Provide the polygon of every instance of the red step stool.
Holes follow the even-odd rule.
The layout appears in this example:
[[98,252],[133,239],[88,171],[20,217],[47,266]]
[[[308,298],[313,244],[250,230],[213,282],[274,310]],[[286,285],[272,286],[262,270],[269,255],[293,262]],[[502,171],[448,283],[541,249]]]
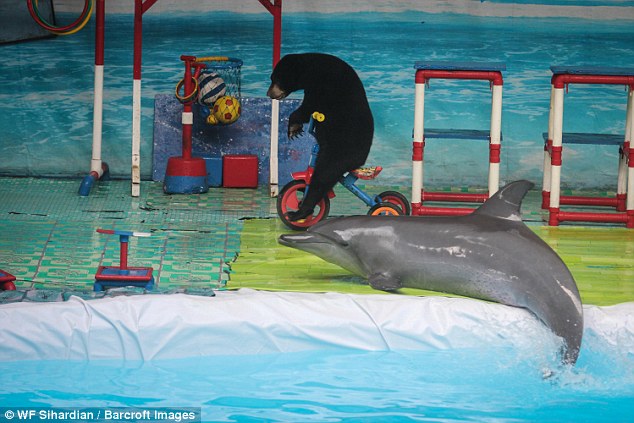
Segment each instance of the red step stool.
[[129,236],[141,236],[146,237],[152,235],[147,233],[113,230],[97,229],[97,233],[119,235],[120,239],[120,266],[99,266],[98,270],[95,276],[94,291],[99,292],[108,287],[122,287],[131,286],[142,287],[149,290],[154,288],[153,267],[128,267],[127,262]]

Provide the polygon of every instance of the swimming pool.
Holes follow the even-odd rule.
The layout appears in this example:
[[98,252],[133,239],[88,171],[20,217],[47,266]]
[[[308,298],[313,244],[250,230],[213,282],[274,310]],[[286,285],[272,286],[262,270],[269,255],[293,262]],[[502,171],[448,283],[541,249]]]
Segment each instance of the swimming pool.
[[3,305],[0,309],[0,369],[6,382],[0,389],[0,403],[13,406],[48,407],[201,407],[203,421],[365,421],[541,421],[626,422],[634,409],[634,302],[608,307],[585,306],[585,338],[578,363],[573,369],[560,368],[553,353],[559,342],[525,310],[468,299],[382,295],[278,293],[247,290],[219,292],[212,299],[182,295],[126,297],[87,301],[76,299],[63,303]]

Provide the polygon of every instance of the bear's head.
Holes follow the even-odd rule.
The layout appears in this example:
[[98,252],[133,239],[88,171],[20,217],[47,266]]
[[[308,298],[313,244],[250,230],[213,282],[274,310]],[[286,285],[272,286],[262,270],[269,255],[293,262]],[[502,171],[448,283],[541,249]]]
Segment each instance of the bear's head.
[[267,92],[267,96],[273,99],[281,100],[289,95],[293,92],[304,88],[301,81],[304,73],[303,64],[303,55],[297,54],[290,54],[283,57],[276,65],[271,75],[271,84]]

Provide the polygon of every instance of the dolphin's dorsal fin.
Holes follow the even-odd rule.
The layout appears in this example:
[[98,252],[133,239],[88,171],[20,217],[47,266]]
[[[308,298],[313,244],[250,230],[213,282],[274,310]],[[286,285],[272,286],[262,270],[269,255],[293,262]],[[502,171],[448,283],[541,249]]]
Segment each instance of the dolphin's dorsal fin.
[[519,180],[508,184],[503,187],[491,197],[472,214],[482,215],[511,220],[521,221],[520,207],[523,199],[527,193],[534,185],[531,181]]

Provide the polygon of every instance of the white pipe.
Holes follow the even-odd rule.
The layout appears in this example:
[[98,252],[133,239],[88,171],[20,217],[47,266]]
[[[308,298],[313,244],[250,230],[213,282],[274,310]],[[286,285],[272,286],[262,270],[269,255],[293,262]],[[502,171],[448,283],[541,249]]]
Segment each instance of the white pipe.
[[131,175],[131,194],[134,198],[140,196],[140,183],[141,179],[140,160],[140,132],[141,110],[141,79],[134,79],[133,84],[133,105],[132,128],[132,152]]
[[[413,142],[422,144],[424,140],[424,107],[425,87],[425,83],[417,83],[415,87],[414,124],[414,129]],[[417,204],[421,203],[421,192],[423,188],[423,161],[413,161],[412,180],[412,187],[411,204]]]
[[[554,98],[553,111],[554,115],[553,120],[553,135],[552,133],[553,148],[562,146],[563,126],[563,112],[564,90],[563,88],[555,88],[554,93]],[[560,191],[561,169],[561,165],[551,165],[550,203],[550,208],[559,208],[560,204]]]
[[489,174],[488,189],[488,193],[489,197],[493,196],[499,189],[499,175],[500,163],[489,163]]
[[[501,142],[501,130],[502,108],[502,85],[493,85],[492,94],[492,104],[490,130],[490,145],[499,145]],[[495,194],[499,189],[499,163],[489,163],[488,191],[489,197]]]
[[278,151],[279,129],[279,101],[274,99],[273,98],[271,109],[271,127],[270,150],[270,173],[269,177],[270,193],[270,197],[277,197],[279,190],[279,180],[278,175],[279,171],[278,166]]
[[95,65],[94,74],[94,90],[93,113],[93,138],[92,147],[91,172],[96,172],[100,178],[103,174],[101,154],[102,156],[102,133],[103,111],[103,94],[104,66],[102,65]]

